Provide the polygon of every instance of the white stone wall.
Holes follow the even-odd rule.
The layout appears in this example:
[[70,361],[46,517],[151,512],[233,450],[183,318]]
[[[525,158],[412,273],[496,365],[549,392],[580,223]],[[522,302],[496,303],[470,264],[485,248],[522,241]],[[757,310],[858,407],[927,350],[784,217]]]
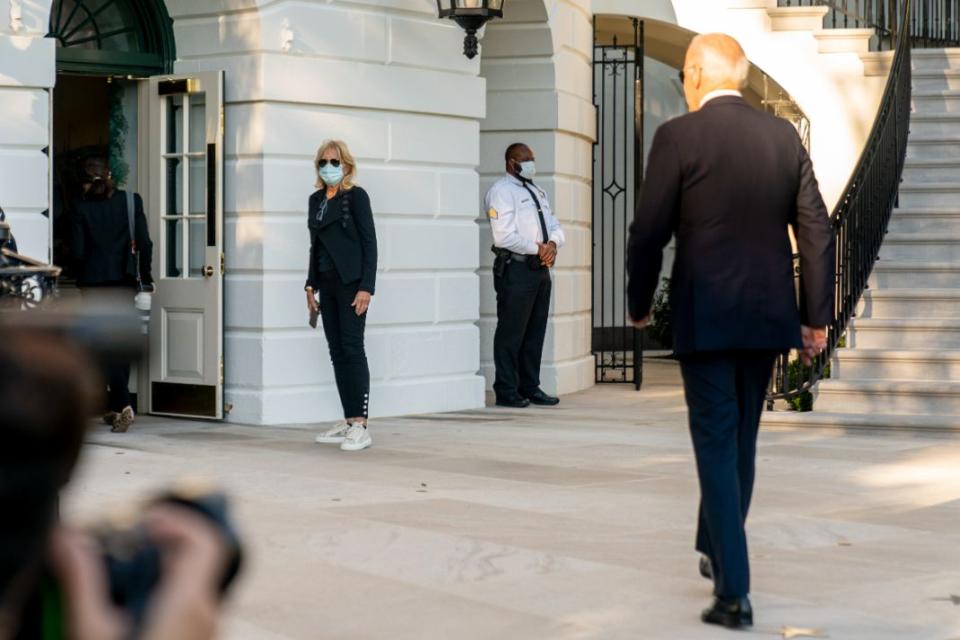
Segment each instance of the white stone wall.
[[371,415],[475,408],[483,405],[483,380],[479,375],[479,305],[477,203],[478,192],[479,120],[484,116],[484,82],[477,77],[478,64],[460,56],[462,31],[437,19],[433,3],[398,1],[359,6],[324,2],[276,2],[259,9],[251,2],[226,15],[211,14],[209,3],[167,2],[174,16],[179,58],[177,71],[226,68],[226,247],[227,257],[226,322],[226,399],[233,404],[230,420],[268,424],[336,419],[341,413],[323,333],[307,327],[303,287],[307,264],[306,202],[314,183],[312,160],[320,141],[331,136],[346,140],[359,160],[359,183],[371,193],[381,254],[378,289],[369,314],[367,344],[372,376]]
[[[558,256],[541,376],[542,386],[549,393],[570,393],[594,384],[594,361],[591,352],[591,302],[590,298],[592,145],[595,138],[595,112],[592,99],[592,29],[588,3],[569,0],[515,0],[508,5],[506,19],[489,24],[482,42],[481,74],[487,81],[487,115],[481,125],[481,194],[504,173],[503,152],[507,145],[518,140],[528,143],[536,153],[538,174],[536,183],[545,189],[565,230],[566,244]],[[481,361],[488,388],[492,385],[494,369],[492,359],[493,335],[496,324],[496,307],[491,270],[492,260],[490,227],[480,215],[481,292]]]
[[46,2],[24,2],[20,0],[0,0],[0,116],[0,204],[7,214],[22,253],[43,261],[49,260],[49,222],[45,214],[49,207],[49,157],[42,151],[49,145],[50,109],[50,89],[55,83],[55,56],[54,41],[45,39],[50,10]]

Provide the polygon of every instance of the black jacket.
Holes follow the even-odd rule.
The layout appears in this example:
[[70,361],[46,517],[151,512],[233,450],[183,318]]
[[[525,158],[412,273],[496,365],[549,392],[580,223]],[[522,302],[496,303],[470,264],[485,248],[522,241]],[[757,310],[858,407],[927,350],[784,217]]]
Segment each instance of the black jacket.
[[[71,238],[73,256],[77,261],[77,281],[79,286],[117,285],[121,284],[134,285],[136,281],[132,273],[128,273],[128,257],[130,253],[130,236],[125,191],[116,190],[107,200],[83,200],[75,202]],[[141,197],[134,193],[135,215],[134,219],[136,242],[139,255],[141,281],[146,285],[152,284],[152,247]]]
[[[701,110],[675,119],[661,126],[655,134],[640,202],[630,232],[628,248],[629,308],[632,318],[643,318],[650,310],[660,273],[663,247],[676,235],[676,254],[671,283],[671,299],[675,353],[742,349],[786,350],[801,346],[800,324],[820,328],[832,323],[834,304],[835,239],[809,157],[791,123],[759,111],[738,97],[719,97],[708,102]],[[788,225],[792,226],[797,237],[802,273],[801,305],[798,310]]]
[[310,196],[308,210],[308,225],[311,243],[306,285],[318,289],[318,275],[316,265],[316,252],[319,243],[323,243],[333,262],[343,284],[359,281],[359,289],[374,295],[377,269],[377,242],[369,195],[361,187],[354,187],[348,191],[340,191],[327,205],[322,220],[318,220],[321,205],[326,199],[325,191],[319,189]]

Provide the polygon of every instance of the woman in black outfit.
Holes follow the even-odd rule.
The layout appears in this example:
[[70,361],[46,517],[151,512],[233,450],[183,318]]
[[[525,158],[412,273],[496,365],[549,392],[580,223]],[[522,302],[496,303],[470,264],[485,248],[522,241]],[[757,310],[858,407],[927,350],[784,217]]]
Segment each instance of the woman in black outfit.
[[[116,297],[121,291],[131,305],[138,286],[151,291],[154,287],[151,269],[152,247],[142,200],[138,194],[134,194],[134,239],[130,235],[127,193],[117,190],[105,158],[94,157],[84,161],[81,172],[83,193],[82,198],[75,204],[72,228],[72,251],[77,263],[77,283],[85,297]],[[126,432],[133,423],[135,416],[128,388],[131,365],[129,361],[112,360],[102,364],[109,390],[107,411],[103,421],[111,426],[113,432]]]
[[318,190],[310,196],[308,211],[308,226],[311,240],[308,273],[305,289],[308,309],[313,320],[319,312],[327,340],[345,420],[317,437],[317,443],[339,443],[343,451],[359,451],[373,444],[367,426],[370,379],[364,344],[364,333],[367,310],[374,292],[377,266],[377,242],[369,197],[363,189],[355,185],[356,162],[344,142],[327,140],[321,146],[315,159]]

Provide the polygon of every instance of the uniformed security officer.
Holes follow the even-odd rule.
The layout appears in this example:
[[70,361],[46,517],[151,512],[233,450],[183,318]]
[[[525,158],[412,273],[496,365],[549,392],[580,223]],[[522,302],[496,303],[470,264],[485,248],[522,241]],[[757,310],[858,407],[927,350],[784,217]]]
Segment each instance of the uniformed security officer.
[[491,186],[485,197],[485,207],[492,230],[495,254],[494,271],[498,321],[494,342],[494,358],[496,373],[494,388],[497,405],[521,408],[530,404],[557,405],[560,399],[548,395],[540,389],[540,367],[548,317],[552,284],[549,270],[554,264],[558,249],[564,245],[564,234],[560,224],[551,211],[546,193],[533,182],[535,174],[535,159],[532,150],[525,144],[513,143],[505,151],[506,175]]

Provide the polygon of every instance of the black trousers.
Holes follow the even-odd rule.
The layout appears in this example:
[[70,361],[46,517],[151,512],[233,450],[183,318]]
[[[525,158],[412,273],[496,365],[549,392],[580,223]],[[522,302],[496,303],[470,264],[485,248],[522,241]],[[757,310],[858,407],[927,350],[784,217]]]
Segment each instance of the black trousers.
[[714,568],[715,595],[725,598],[745,597],[750,591],[750,575],[745,524],[752,496],[755,476],[756,445],[762,408],[776,353],[764,351],[733,351],[679,356],[689,414],[689,425],[695,452],[701,495],[696,548],[710,559]]
[[[107,411],[121,412],[127,406],[133,406],[132,397],[129,391],[129,381],[131,370],[131,361],[112,357],[101,357],[99,363],[101,372],[107,385]],[[80,290],[85,304],[116,304],[118,300],[133,306],[133,298],[136,290],[123,282],[111,282],[85,286]]]
[[108,410],[118,412],[133,404],[128,385],[131,371],[131,362],[122,360],[110,359],[102,363],[102,368],[108,387]]
[[510,261],[505,267],[503,274],[494,278],[497,301],[498,320],[494,340],[494,358],[496,373],[493,388],[498,397],[529,396],[540,387],[540,368],[548,318],[552,284],[549,269],[532,270],[523,262]]
[[335,269],[320,273],[318,292],[321,318],[333,365],[336,383],[345,418],[368,417],[370,378],[364,343],[366,315],[358,316],[351,305],[359,289],[359,281],[343,285]]

